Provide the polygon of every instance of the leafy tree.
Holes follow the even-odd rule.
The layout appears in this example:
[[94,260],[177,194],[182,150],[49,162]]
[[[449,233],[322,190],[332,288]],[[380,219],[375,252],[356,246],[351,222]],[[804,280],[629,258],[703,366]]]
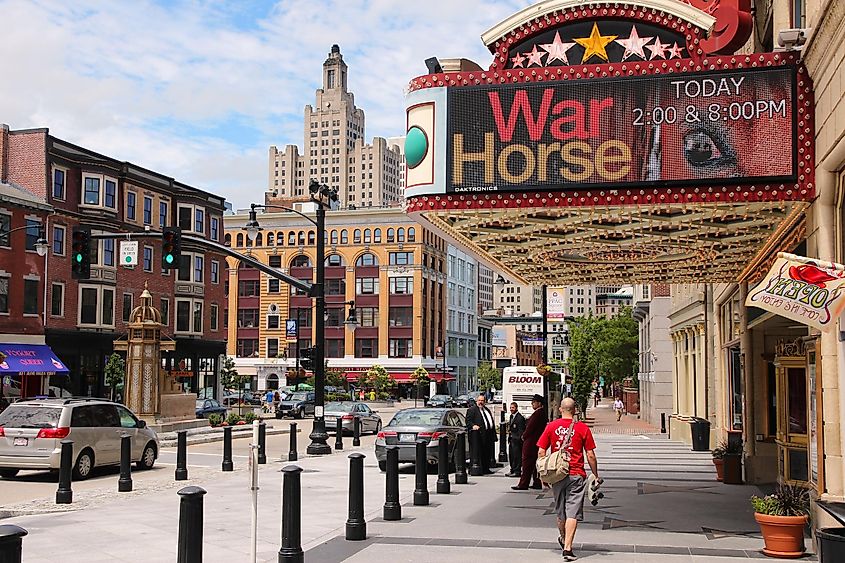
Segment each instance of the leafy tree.
[[225,356],[220,371],[221,383],[225,389],[238,388],[239,402],[243,385],[252,379],[247,375],[239,375],[232,357]]
[[110,389],[110,396],[113,401],[115,392],[116,387],[123,384],[126,375],[125,366],[125,362],[119,354],[115,353],[110,355],[104,370],[105,381]]
[[415,404],[416,406],[416,398],[420,396],[421,387],[429,384],[431,380],[429,373],[422,365],[419,365],[413,373],[412,376],[416,389]]
[[344,372],[334,369],[326,369],[325,374],[325,380],[327,386],[332,386],[340,388],[344,386],[346,380]]
[[493,366],[491,362],[484,362],[479,365],[477,372],[477,378],[479,390],[487,391],[492,387],[498,389],[502,389],[502,372],[501,372]]
[[383,392],[393,387],[393,381],[386,369],[380,365],[375,365],[367,372],[366,376],[370,387],[374,388],[377,393]]

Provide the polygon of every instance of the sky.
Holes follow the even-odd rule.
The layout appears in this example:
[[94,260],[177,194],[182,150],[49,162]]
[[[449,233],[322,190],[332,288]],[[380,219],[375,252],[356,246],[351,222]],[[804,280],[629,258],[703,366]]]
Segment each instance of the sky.
[[426,72],[424,61],[431,56],[470,58],[486,68],[492,59],[479,34],[532,1],[528,0],[434,0],[418,1],[382,0],[184,1],[75,0],[71,1],[0,0],[0,53],[0,121],[15,129],[47,127],[52,135],[120,160],[129,161],[223,196],[237,208],[262,200],[267,183],[269,145],[303,144],[303,106],[314,103],[314,92],[321,84],[321,66],[333,44],[339,44],[349,70],[349,87],[366,116],[366,140],[404,134],[404,91],[410,79]]

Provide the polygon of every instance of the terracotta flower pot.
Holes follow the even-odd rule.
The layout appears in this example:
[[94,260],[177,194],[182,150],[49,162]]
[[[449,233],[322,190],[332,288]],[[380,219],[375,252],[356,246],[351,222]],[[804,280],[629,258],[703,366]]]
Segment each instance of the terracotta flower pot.
[[763,553],[771,557],[784,558],[798,558],[802,556],[805,550],[804,541],[804,529],[808,520],[806,516],[778,516],[755,513],[755,519],[759,523],[764,540],[765,546]]
[[713,462],[716,469],[717,477],[717,481],[723,481],[724,460],[715,458],[714,457]]

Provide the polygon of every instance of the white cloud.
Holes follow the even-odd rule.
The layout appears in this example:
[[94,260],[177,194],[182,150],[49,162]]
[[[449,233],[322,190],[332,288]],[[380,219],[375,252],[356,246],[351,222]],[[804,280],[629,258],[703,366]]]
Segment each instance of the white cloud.
[[321,66],[332,44],[338,43],[350,68],[349,86],[367,117],[367,137],[401,135],[404,121],[404,88],[411,78],[425,72],[424,60],[430,56],[464,56],[488,66],[492,57],[478,38],[482,31],[527,4],[527,0],[484,2],[480,0],[405,2],[385,0],[280,1],[274,5],[251,2],[129,2],[0,0],[4,32],[0,36],[0,50],[6,54],[0,61],[0,120],[16,128],[49,126],[53,135],[123,160],[128,160],[229,198],[236,207],[261,198],[266,182],[268,145],[302,144],[302,108],[311,102],[321,79]]

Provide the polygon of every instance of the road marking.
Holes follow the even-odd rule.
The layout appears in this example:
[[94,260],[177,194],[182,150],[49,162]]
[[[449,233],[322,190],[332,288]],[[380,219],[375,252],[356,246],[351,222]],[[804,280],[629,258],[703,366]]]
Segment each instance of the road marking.
[[[209,453],[203,452],[193,452],[187,451],[188,455],[195,455],[212,456],[222,458],[222,454]],[[233,455],[232,458],[240,458],[247,459],[250,457],[246,455]],[[171,455],[176,455],[172,452],[161,452],[163,453],[167,453]]]

